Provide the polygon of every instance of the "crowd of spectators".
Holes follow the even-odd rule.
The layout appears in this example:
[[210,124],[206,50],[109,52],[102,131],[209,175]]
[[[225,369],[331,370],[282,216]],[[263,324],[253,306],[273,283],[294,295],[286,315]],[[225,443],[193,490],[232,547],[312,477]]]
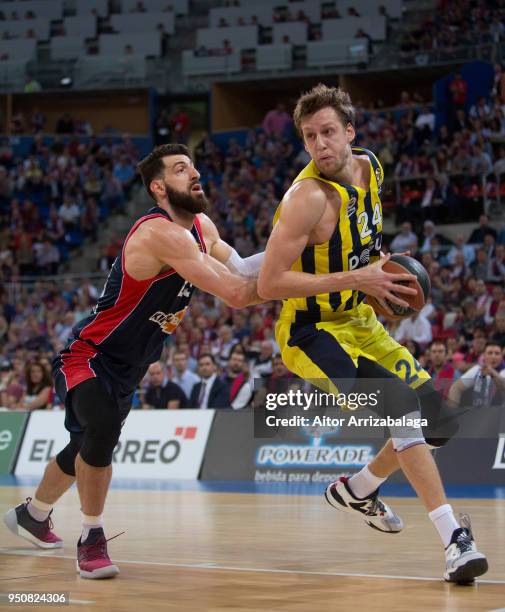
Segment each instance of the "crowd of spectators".
[[377,154],[385,170],[386,180],[382,203],[395,209],[398,224],[407,219],[414,220],[420,227],[427,218],[436,222],[472,221],[483,209],[485,199],[492,201],[505,196],[504,174],[505,170],[505,91],[502,66],[495,65],[495,85],[487,98],[482,97],[467,109],[467,83],[458,72],[448,86],[445,121],[437,130],[433,106],[422,102],[421,98],[404,91],[397,107],[385,110],[365,108],[357,103],[356,144],[363,144]]
[[[111,138],[99,139],[94,136],[82,139],[75,136],[47,138],[38,132],[34,138],[29,154],[23,158],[15,156],[7,138],[0,149],[0,281],[7,282],[21,275],[48,275],[58,273],[61,264],[72,250],[81,246],[85,238],[96,241],[99,222],[107,217],[111,211],[121,211],[136,179],[135,167],[139,154],[129,135],[116,142]],[[58,122],[60,134],[72,134],[67,128],[72,121],[70,116],[65,116]]]
[[[416,222],[415,205],[408,201],[409,216],[396,236],[385,236],[384,250],[409,251],[423,262],[432,280],[431,300],[417,316],[387,326],[395,338],[410,349],[420,363],[445,380],[447,392],[458,379],[473,376],[477,365],[479,375],[494,377],[500,374],[502,362],[496,363],[496,346],[501,352],[505,342],[505,230],[493,227],[485,214],[471,233],[451,238],[433,202]],[[169,338],[159,363],[152,365],[135,398],[135,408],[242,408],[251,404],[254,378],[263,378],[269,388],[277,388],[289,374],[279,357],[272,329],[281,305],[273,301],[236,312],[211,296],[197,293],[182,326]],[[123,181],[122,197],[134,175],[131,165],[135,155],[128,138],[117,145],[100,144],[93,137],[83,145],[76,139],[64,144],[58,137],[50,146],[36,136],[32,153],[23,160],[6,159],[1,148],[0,191],[4,223],[0,236],[3,281],[33,270],[32,250],[46,257],[45,270],[53,270],[50,255],[60,228],[64,235],[82,212],[73,187],[96,199],[102,198],[106,178]],[[211,213],[223,237],[245,257],[264,248],[271,229],[271,220],[280,199],[309,158],[298,142],[288,136],[291,126],[283,107],[279,106],[265,119],[263,131],[249,130],[242,145],[232,138],[223,150],[206,134],[195,148],[196,163],[204,181]],[[44,385],[50,361],[66,342],[73,326],[90,312],[101,288],[86,280],[61,284],[39,281],[30,292],[18,288],[15,294],[4,288],[1,294],[0,330],[2,406],[38,408],[60,402]],[[461,194],[451,175],[457,149],[469,146],[495,147],[476,122],[458,130],[456,122],[436,132],[430,106],[422,107],[405,94],[399,112],[358,111],[357,142],[377,151],[389,177],[400,176],[405,179],[424,175],[432,190],[436,190],[445,176],[453,193]],[[502,134],[503,104],[498,93],[471,108],[468,114],[455,114],[456,120],[475,121],[485,106],[499,122]],[[37,221],[41,206],[33,204],[32,194],[42,190],[50,194],[49,207],[50,230],[41,231]],[[119,236],[101,250],[96,269],[105,273],[122,246]],[[454,219],[458,218],[464,200],[454,197]],[[390,163],[384,151],[385,141],[392,147]],[[478,207],[468,212],[475,221]],[[472,180],[470,170],[462,180]],[[34,240],[41,235],[50,240]],[[495,341],[495,349],[485,346]]]
[[406,54],[438,50],[443,50],[451,52],[458,48],[478,45],[503,43],[505,39],[505,28],[504,24],[505,10],[501,2],[491,2],[484,0],[463,0],[457,3],[450,0],[438,0],[436,11],[431,14],[429,18],[417,25],[414,29],[403,36],[399,49]]

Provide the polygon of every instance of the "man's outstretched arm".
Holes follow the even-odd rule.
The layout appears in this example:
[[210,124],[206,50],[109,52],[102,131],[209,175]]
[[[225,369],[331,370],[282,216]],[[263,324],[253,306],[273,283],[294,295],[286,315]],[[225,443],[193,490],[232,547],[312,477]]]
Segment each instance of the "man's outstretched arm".
[[210,255],[200,251],[193,237],[189,231],[174,223],[168,225],[154,220],[150,222],[149,231],[145,232],[145,244],[162,264],[168,265],[177,271],[179,275],[198,288],[219,297],[229,305],[235,308],[241,308],[262,301],[257,292],[257,279],[246,278],[233,273],[224,265]]

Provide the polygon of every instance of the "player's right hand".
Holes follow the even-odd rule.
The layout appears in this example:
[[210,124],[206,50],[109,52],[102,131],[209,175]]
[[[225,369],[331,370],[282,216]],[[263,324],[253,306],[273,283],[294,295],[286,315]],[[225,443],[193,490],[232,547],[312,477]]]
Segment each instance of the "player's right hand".
[[410,287],[399,283],[412,282],[416,280],[416,276],[408,273],[389,273],[383,270],[383,266],[389,261],[391,254],[389,254],[372,264],[353,271],[357,281],[356,288],[366,294],[370,295],[383,301],[388,300],[393,303],[403,307],[409,307],[408,303],[396,294],[412,295],[416,295],[417,291],[414,287]]

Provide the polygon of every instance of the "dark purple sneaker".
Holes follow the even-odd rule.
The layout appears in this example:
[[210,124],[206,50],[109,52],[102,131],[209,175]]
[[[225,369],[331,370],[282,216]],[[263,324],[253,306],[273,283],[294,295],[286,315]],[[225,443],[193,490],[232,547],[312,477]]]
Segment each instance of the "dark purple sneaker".
[[83,544],[80,537],[77,546],[77,564],[79,573],[82,578],[95,579],[109,578],[113,577],[119,573],[118,567],[112,563],[107,552],[107,541],[105,537],[103,528],[92,528]]
[[37,521],[30,515],[27,509],[27,505],[31,498],[27,498],[26,502],[21,504],[14,508],[8,510],[4,516],[4,523],[12,533],[19,536],[41,548],[48,549],[59,548],[63,548],[63,540],[52,532],[53,526],[51,518],[52,510],[45,521]]

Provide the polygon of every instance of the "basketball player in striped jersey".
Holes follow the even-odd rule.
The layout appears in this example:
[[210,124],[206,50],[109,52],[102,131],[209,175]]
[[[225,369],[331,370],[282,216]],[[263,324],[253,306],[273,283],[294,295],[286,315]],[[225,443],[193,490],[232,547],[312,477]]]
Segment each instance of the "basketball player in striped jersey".
[[188,150],[184,145],[167,144],[157,148],[138,165],[145,187],[156,204],[133,225],[124,243],[121,254],[114,263],[93,313],[74,328],[72,340],[54,361],[53,368],[56,389],[66,408],[65,425],[70,434],[70,442],[48,465],[33,498],[6,513],[4,520],[11,531],[43,548],[59,548],[64,544],[52,531],[50,516],[54,504],[76,479],[83,516],[83,530],[77,546],[78,569],[83,578],[105,578],[115,576],[119,571],[109,558],[101,519],[112,472],[112,453],[118,441],[122,425],[129,412],[134,392],[150,364],[159,360],[166,336],[174,332],[183,319],[195,287],[214,294],[233,307],[239,308],[260,301],[256,289],[256,280],[263,253],[243,259],[228,245],[221,240],[214,224],[205,214],[206,199]]
[[441,418],[444,407],[426,372],[406,349],[389,336],[365,300],[366,294],[406,306],[405,298],[412,290],[397,283],[414,278],[409,275],[385,273],[382,266],[389,257],[381,258],[382,230],[382,210],[380,198],[383,170],[375,155],[367,150],[350,146],[354,139],[354,111],[349,95],[340,89],[319,85],[299,98],[294,113],[294,122],[312,159],[296,178],[278,207],[258,282],[259,294],[266,299],[285,299],[276,328],[276,337],[285,364],[294,373],[328,391],[356,389],[366,379],[383,379],[384,416],[416,418],[426,417],[431,425],[423,432],[420,427],[390,427],[391,439],[371,463],[349,479],[343,478],[329,485],[325,493],[326,499],[333,507],[359,515],[372,527],[384,532],[395,533],[402,529],[402,521],[378,496],[379,485],[396,469],[401,468],[423,502],[442,540],[446,553],[445,579],[454,582],[468,582],[487,571],[486,557],[476,549],[469,524],[459,525],[447,500],[438,471],[427,444],[441,446],[454,434],[456,423]]

